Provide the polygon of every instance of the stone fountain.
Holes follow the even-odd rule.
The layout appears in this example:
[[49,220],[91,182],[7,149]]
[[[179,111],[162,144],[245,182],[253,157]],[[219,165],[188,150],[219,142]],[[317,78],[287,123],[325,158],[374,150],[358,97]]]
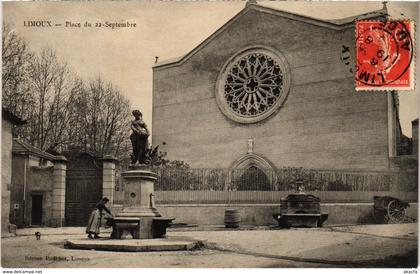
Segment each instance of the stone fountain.
[[132,163],[127,171],[122,172],[122,177],[125,187],[125,194],[122,211],[117,214],[113,220],[113,230],[111,235],[112,241],[108,238],[94,239],[74,239],[66,240],[65,247],[75,249],[119,251],[139,252],[146,251],[161,251],[190,250],[202,246],[202,242],[197,240],[187,240],[165,239],[166,228],[169,227],[173,219],[162,217],[155,207],[154,198],[154,184],[159,176],[152,171],[150,165],[153,153],[148,153],[147,147],[148,147],[147,139],[149,135],[146,125],[141,118],[141,112],[136,109],[133,113],[135,119],[130,126],[133,131],[130,137],[133,147]]
[[126,234],[130,233],[134,239],[139,239],[163,238],[166,232],[166,228],[170,226],[172,219],[162,217],[155,207],[154,198],[154,184],[157,179],[157,174],[151,171],[148,166],[142,165],[132,165],[130,170],[126,171],[121,174],[123,178],[125,187],[125,197],[122,211],[115,216],[112,237],[122,239]]
[[142,113],[138,110],[134,110],[132,113],[135,118],[131,124],[132,133],[130,137],[133,149],[132,162],[128,171],[122,172],[122,176],[125,187],[125,194],[122,212],[118,213],[114,219],[114,223],[112,237],[122,239],[126,233],[130,233],[134,239],[143,239],[160,238],[164,236],[168,227],[173,219],[163,218],[155,208],[154,199],[154,184],[157,179],[157,174],[150,170],[150,160],[147,154],[149,131],[145,123],[142,119]]

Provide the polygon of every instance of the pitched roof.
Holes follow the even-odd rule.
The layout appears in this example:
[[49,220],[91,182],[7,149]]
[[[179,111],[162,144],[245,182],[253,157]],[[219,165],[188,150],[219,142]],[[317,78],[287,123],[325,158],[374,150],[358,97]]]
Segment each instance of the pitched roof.
[[355,20],[363,20],[383,17],[388,14],[386,7],[380,10],[375,11],[355,16],[353,16],[341,19],[327,20],[319,19],[312,17],[284,11],[256,4],[250,3],[237,14],[216,31],[197,46],[188,53],[186,55],[168,60],[164,60],[157,63],[153,66],[153,69],[166,66],[181,64],[187,60],[200,50],[237,20],[251,10],[257,10],[257,11],[275,15],[294,20],[299,21],[335,30],[341,30],[352,26]]
[[51,161],[58,160],[66,160],[65,157],[61,156],[57,156],[53,155],[33,146],[24,142],[21,139],[13,138],[12,152],[18,154],[28,154],[37,156]]
[[12,112],[3,107],[2,108],[2,118],[7,120],[11,122],[12,124],[17,125],[21,125],[26,124],[26,121],[23,120]]
[[334,23],[338,25],[350,25],[356,21],[357,20],[366,20],[380,17],[387,16],[388,14],[387,8],[385,6],[383,9],[370,12],[345,18],[339,19],[328,20],[329,22]]

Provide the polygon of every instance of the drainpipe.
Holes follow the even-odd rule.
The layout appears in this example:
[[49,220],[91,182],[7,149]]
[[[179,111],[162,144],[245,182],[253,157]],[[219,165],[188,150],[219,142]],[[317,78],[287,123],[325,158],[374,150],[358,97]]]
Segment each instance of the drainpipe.
[[26,206],[26,193],[27,175],[27,160],[29,159],[29,155],[27,159],[27,157],[24,157],[24,169],[23,186],[23,200],[22,204],[23,212],[22,221],[22,225],[25,226],[25,222]]

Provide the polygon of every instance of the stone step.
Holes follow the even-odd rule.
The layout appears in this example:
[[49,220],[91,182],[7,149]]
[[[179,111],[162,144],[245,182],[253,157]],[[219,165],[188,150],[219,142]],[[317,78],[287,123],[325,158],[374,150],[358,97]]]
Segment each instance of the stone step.
[[162,251],[176,251],[189,250],[193,249],[197,246],[199,246],[199,241],[184,241],[165,239],[126,239],[122,240],[107,238],[102,238],[100,239],[84,239],[66,240],[65,247],[71,249],[103,250],[110,251],[120,251],[139,252]]

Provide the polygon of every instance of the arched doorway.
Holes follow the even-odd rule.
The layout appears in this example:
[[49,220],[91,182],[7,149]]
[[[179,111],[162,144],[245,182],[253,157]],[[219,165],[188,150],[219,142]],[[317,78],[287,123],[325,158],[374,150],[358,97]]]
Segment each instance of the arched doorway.
[[277,186],[277,175],[274,167],[266,160],[262,157],[251,152],[249,152],[237,160],[232,164],[228,178],[226,191],[227,190],[258,191],[271,190],[276,190]]

